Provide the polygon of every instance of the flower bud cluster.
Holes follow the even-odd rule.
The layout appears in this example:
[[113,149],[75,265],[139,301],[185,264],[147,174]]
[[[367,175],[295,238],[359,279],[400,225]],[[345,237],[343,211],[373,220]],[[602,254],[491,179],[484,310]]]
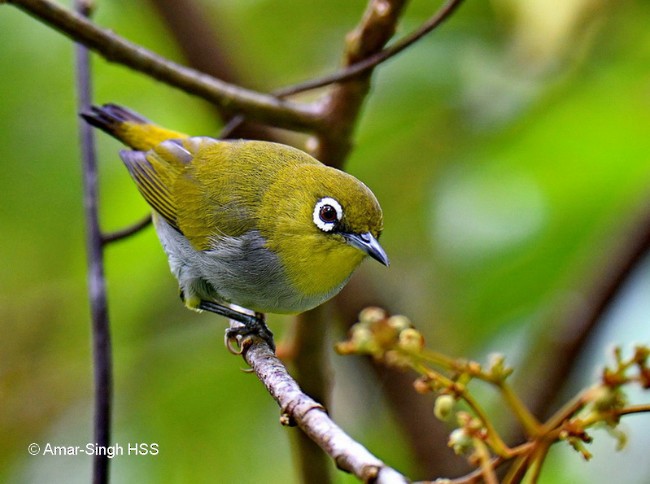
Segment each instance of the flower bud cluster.
[[377,307],[368,307],[361,311],[358,322],[350,328],[349,339],[336,345],[336,351],[341,354],[359,354],[370,355],[377,359],[381,359],[388,364],[398,366],[409,366],[409,355],[418,354],[424,347],[424,336],[414,328],[411,322],[407,317],[400,315],[389,316],[385,310]]
[[479,419],[466,412],[458,412],[457,416],[459,428],[451,432],[449,439],[448,444],[454,451],[458,455],[471,453],[474,449],[474,439],[479,439],[484,441],[487,437],[487,433],[483,424]]

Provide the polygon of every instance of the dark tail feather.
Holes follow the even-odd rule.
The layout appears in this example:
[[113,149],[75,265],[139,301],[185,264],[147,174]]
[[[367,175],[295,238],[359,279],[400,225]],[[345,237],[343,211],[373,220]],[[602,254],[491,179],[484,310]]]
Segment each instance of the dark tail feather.
[[90,124],[100,129],[113,136],[115,136],[118,129],[123,123],[128,122],[138,124],[149,124],[150,122],[145,118],[123,107],[113,104],[106,104],[100,107],[96,106],[92,106],[90,111],[81,112],[80,115]]

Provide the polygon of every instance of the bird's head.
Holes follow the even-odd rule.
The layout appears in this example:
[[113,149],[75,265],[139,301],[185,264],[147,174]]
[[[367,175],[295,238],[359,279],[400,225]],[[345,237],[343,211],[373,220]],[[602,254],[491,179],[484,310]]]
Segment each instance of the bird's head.
[[382,211],[376,198],[367,186],[351,175],[320,164],[306,164],[287,169],[280,173],[277,180],[264,195],[263,208],[258,226],[266,228],[268,245],[279,257],[291,281],[302,291],[308,294],[335,292],[345,283],[354,270],[367,255],[385,265],[389,264],[388,257],[378,241],[383,225]]

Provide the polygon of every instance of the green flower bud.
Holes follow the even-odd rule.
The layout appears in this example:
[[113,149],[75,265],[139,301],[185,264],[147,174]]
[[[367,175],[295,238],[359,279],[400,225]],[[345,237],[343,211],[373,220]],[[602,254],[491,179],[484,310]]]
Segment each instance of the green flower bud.
[[408,328],[400,332],[399,336],[398,345],[399,348],[405,351],[412,352],[417,352],[421,351],[424,346],[424,338],[420,332],[413,328]]
[[392,328],[399,332],[411,327],[412,325],[410,320],[406,316],[400,315],[395,315],[388,318],[388,325]]
[[385,310],[378,307],[370,306],[362,310],[359,315],[359,321],[362,323],[370,323],[370,324],[378,322],[386,318],[387,314]]
[[473,448],[473,442],[471,436],[466,433],[465,429],[459,428],[453,431],[450,435],[448,443],[448,446],[452,448],[457,455],[465,454],[470,452]]
[[451,395],[445,394],[437,397],[434,404],[434,414],[439,420],[444,421],[449,419],[455,403],[455,399]]

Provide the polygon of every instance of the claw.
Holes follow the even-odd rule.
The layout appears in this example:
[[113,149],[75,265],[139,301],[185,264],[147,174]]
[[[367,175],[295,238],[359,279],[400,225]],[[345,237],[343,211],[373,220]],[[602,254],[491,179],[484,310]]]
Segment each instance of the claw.
[[[252,342],[249,336],[257,336],[266,342],[274,353],[275,351],[275,345],[273,335],[264,322],[256,319],[254,324],[233,327],[226,329],[226,341],[236,341],[237,345],[239,349],[237,354],[242,354]],[[231,342],[230,345],[232,347]]]
[[237,339],[237,335],[233,335],[230,331],[230,327],[225,331],[224,338],[224,344],[227,350],[232,354],[238,356],[242,355],[243,351],[243,347],[239,345],[239,340]]
[[[263,339],[269,346],[274,353],[275,351],[275,346],[272,332],[268,328],[265,323],[264,315],[260,313],[255,313],[255,316],[239,312],[215,302],[202,300],[197,305],[197,309],[209,311],[242,323],[242,326],[227,329],[225,337],[225,345],[229,352],[236,355],[241,355],[247,348],[246,340],[238,340],[238,336],[244,337],[251,335],[256,335]],[[237,344],[232,344],[234,340]]]

